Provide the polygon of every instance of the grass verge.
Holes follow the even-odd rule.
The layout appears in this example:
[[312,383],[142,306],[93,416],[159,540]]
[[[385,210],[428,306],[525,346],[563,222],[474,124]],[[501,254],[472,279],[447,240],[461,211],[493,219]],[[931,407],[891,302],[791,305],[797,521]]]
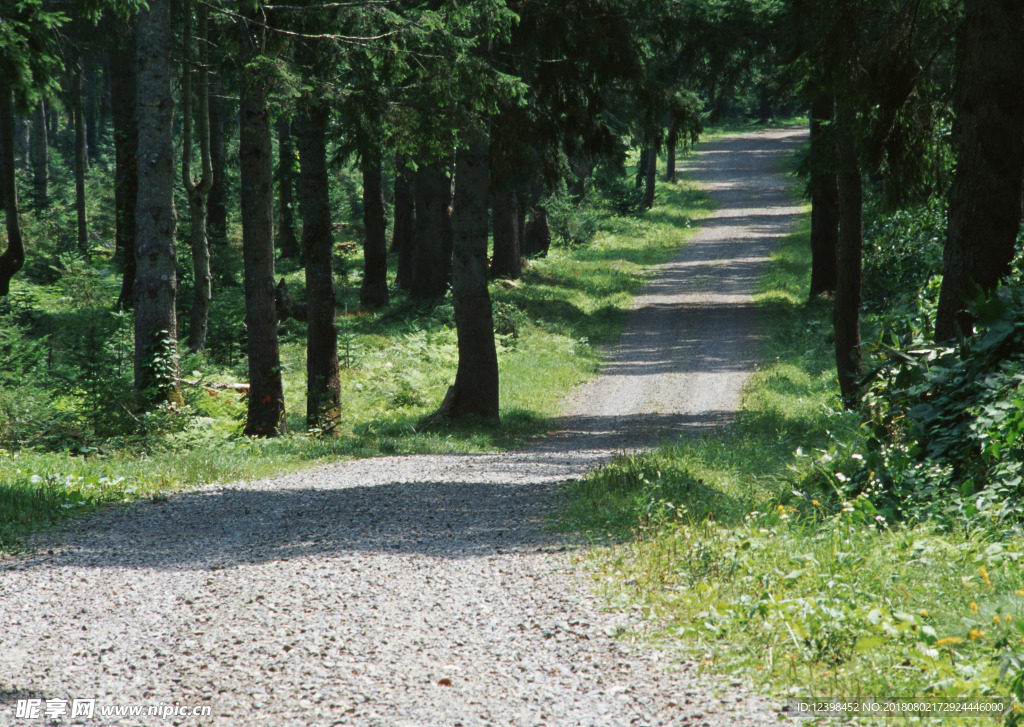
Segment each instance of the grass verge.
[[[18,382],[57,381],[60,385],[25,383],[0,392],[0,548],[11,548],[23,534],[96,507],[156,496],[190,485],[267,476],[333,458],[413,453],[485,451],[513,447],[547,430],[567,391],[596,372],[602,347],[619,336],[634,293],[657,265],[671,257],[688,235],[689,222],[709,210],[708,198],[688,183],[660,184],[657,213],[638,217],[583,210],[599,231],[592,243],[575,247],[553,246],[548,257],[530,262],[519,282],[495,281],[491,286],[499,348],[501,427],[470,422],[428,432],[417,431],[416,422],[436,407],[455,376],[457,353],[453,310],[449,299],[434,305],[418,304],[398,294],[390,307],[378,313],[357,313],[361,261],[350,245],[337,261],[341,278],[339,332],[342,367],[343,432],[331,437],[304,431],[305,326],[290,320],[283,325],[281,340],[284,386],[291,434],[265,441],[240,436],[245,406],[235,393],[201,385],[186,386],[186,409],[156,411],[128,425],[145,428],[146,436],[97,436],[97,432],[117,430],[131,411],[119,401],[131,392],[130,319],[109,313],[109,301],[116,296],[118,276],[85,260],[66,258],[55,282],[16,278],[12,305],[0,314],[0,350],[24,368]],[[240,288],[223,288],[215,301],[208,354],[181,358],[182,379],[209,384],[247,380],[239,322],[244,315]],[[283,262],[281,272],[298,298],[302,295],[302,271]]]
[[[664,446],[649,453],[622,458],[572,487],[561,525],[594,541],[586,565],[613,608],[640,608],[644,624],[629,637],[671,645],[712,672],[739,676],[783,702],[849,702],[869,698],[927,704],[931,712],[836,715],[838,721],[861,724],[1017,724],[1019,703],[1006,714],[989,711],[995,699],[1008,708],[1024,692],[1024,541],[1004,532],[942,532],[925,523],[890,528],[861,502],[842,502],[831,512],[823,504],[849,458],[847,445],[858,434],[855,421],[838,410],[827,302],[806,303],[809,261],[807,220],[778,247],[757,294],[766,333],[761,365],[747,385],[743,407],[734,425],[722,433]],[[945,703],[969,707],[967,712],[938,712]]]

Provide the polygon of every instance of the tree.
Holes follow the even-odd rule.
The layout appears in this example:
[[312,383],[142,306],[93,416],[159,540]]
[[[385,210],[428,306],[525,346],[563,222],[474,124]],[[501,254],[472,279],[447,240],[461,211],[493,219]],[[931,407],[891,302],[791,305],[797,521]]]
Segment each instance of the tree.
[[364,245],[364,274],[360,292],[360,306],[366,309],[375,309],[387,305],[389,297],[386,277],[387,265],[386,214],[383,196],[383,181],[381,151],[368,140],[366,147],[361,155],[361,163],[363,186],[365,240]]
[[32,205],[37,214],[43,212],[49,205],[49,148],[46,124],[46,102],[41,98],[36,104],[32,114],[31,147],[31,161],[33,181],[33,200]]
[[292,259],[301,257],[299,243],[294,230],[294,211],[293,192],[295,181],[295,169],[296,165],[292,142],[293,130],[291,121],[283,114],[277,119],[278,149],[278,171],[277,175],[278,191],[278,227],[277,242],[281,258]]
[[181,404],[176,354],[177,340],[176,295],[177,290],[175,237],[176,213],[173,198],[174,171],[173,136],[173,99],[171,89],[171,17],[169,0],[150,0],[147,7],[139,11],[137,22],[137,95],[136,120],[138,131],[138,185],[135,241],[136,278],[133,285],[135,316],[135,387],[145,402],[168,401]]
[[3,2],[0,26],[0,150],[0,188],[2,192],[8,241],[6,249],[0,256],[0,297],[8,294],[10,281],[24,265],[25,253],[19,217],[19,208],[15,179],[14,144],[14,116],[16,104],[28,109],[39,97],[55,90],[55,81],[63,67],[56,50],[55,32],[67,19],[61,14],[43,9],[41,0],[19,0],[19,2]]
[[[208,196],[213,183],[213,171],[211,154],[209,100],[208,9],[205,5],[198,5],[199,49],[198,63],[195,63],[192,40],[192,9],[188,5],[184,9],[182,99],[183,113],[182,136],[182,184],[188,201],[190,222],[190,242],[193,265],[194,293],[189,327],[188,348],[194,353],[205,351],[209,311],[212,298],[212,282],[209,242],[207,236],[207,208]],[[200,149],[200,175],[197,180],[192,178],[193,132],[193,116],[198,120],[195,131]],[[198,98],[194,99],[193,86],[194,76],[198,83]]]
[[392,250],[398,251],[398,260],[395,283],[399,287],[408,291],[411,284],[415,246],[415,214],[414,173],[409,164],[408,155],[401,153],[396,154],[394,192],[394,219],[392,239]]
[[124,58],[134,58],[136,54],[136,18],[121,19],[111,15],[106,20],[110,35],[109,53],[111,57],[111,91],[115,160],[114,182],[115,226],[115,254],[122,260],[123,268],[121,289],[114,309],[127,310],[134,305],[133,286],[136,272],[135,253],[135,216],[138,184],[137,165],[138,129],[136,119],[136,63],[124,62]]
[[275,303],[275,273],[274,266],[272,144],[267,97],[267,26],[259,19],[258,1],[252,0],[244,4],[241,20],[238,24],[239,57],[242,67],[240,100],[239,155],[241,182],[240,196],[242,219],[242,238],[249,380],[250,384],[245,435],[271,437],[283,433],[286,423],[277,328],[278,318]]
[[1009,271],[1022,218],[1022,185],[1024,181],[1024,11],[1017,0],[967,0],[961,33],[953,105],[957,116],[957,164],[949,199],[948,234],[944,257],[944,271],[934,336],[938,342],[973,333],[974,320],[964,304],[974,284],[989,293]]
[[77,243],[79,251],[84,255],[89,251],[85,184],[88,165],[83,97],[83,89],[84,59],[80,50],[77,57],[72,60],[70,74],[70,89],[73,112],[74,135],[75,139],[74,151],[75,204],[77,224]]
[[456,187],[452,220],[454,237],[453,252],[453,295],[458,343],[458,365],[455,382],[450,388],[434,420],[470,415],[497,421],[499,416],[498,364],[494,337],[493,314],[487,283],[487,238],[489,173],[487,135],[480,124],[472,124],[466,130],[456,157]]
[[834,141],[829,128],[834,118],[835,99],[831,93],[823,93],[815,97],[811,106],[810,135],[810,147],[807,163],[810,167],[809,173],[808,190],[812,205],[811,218],[811,237],[812,265],[809,298],[813,299],[823,294],[835,292],[837,281],[837,253],[839,241],[839,194],[834,157]]

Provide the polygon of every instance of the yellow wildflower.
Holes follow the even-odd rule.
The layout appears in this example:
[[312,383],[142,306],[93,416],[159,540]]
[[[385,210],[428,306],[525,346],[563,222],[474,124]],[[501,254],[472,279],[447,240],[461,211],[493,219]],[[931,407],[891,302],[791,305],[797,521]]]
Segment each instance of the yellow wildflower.
[[923,609],[919,610],[919,614],[923,617],[927,618],[929,614],[927,610]]
[[818,507],[820,506],[820,502],[818,500],[814,499],[811,502],[811,503],[814,507]]
[[978,606],[976,602],[972,601],[969,606],[972,613],[977,614],[978,612]]
[[986,635],[986,632],[982,631],[978,629],[970,629],[969,636],[970,640],[976,640],[982,638]]
[[985,566],[980,566],[979,571],[982,579],[986,586],[991,586],[991,582],[988,575]]
[[963,643],[963,637],[945,637],[935,642],[935,646],[939,647],[949,645],[954,645]]
[[999,625],[1001,621],[999,615],[994,615],[992,620],[995,625]]
[[1019,589],[1015,591],[1017,595],[1020,596],[1024,597],[1024,590]]

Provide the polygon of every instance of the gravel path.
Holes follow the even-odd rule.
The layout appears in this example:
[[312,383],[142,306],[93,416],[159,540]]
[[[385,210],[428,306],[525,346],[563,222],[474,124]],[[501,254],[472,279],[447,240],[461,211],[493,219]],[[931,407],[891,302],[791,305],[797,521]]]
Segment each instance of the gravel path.
[[[800,130],[759,132],[708,143],[689,161],[692,174],[709,186],[720,208],[638,301],[628,332],[600,378],[577,393],[558,432],[522,451],[504,454],[397,457],[334,464],[271,480],[206,487],[158,502],[105,511],[36,537],[33,552],[0,561],[0,725],[44,723],[14,716],[18,699],[96,699],[93,719],[59,719],[60,724],[449,726],[768,725],[780,719],[777,711],[727,679],[701,677],[660,650],[631,651],[613,635],[629,626],[629,614],[607,613],[574,571],[575,554],[541,526],[559,498],[558,484],[623,449],[717,425],[733,411],[741,381],[750,368],[756,320],[747,292],[771,242],[786,230],[795,214],[773,162],[803,138]],[[100,716],[101,709],[125,705],[165,709],[209,706],[210,716]]]

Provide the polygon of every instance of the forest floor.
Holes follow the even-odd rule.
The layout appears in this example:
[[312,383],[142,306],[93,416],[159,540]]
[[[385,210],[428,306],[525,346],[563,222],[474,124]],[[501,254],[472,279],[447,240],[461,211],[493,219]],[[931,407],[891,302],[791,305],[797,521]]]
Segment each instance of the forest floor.
[[[601,376],[575,393],[556,432],[520,450],[501,454],[390,457],[332,464],[266,480],[209,486],[161,500],[98,512],[32,538],[27,552],[0,560],[0,724],[29,724],[14,713],[17,700],[97,700],[94,719],[60,719],[61,724],[383,725],[768,725],[787,718],[779,706],[752,694],[738,681],[704,674],[669,648],[630,645],[637,612],[609,612],[577,571],[581,550],[550,529],[565,481],[580,476],[622,450],[643,448],[669,437],[712,431],[735,413],[744,379],[755,363],[758,320],[750,293],[772,243],[786,233],[798,213],[777,164],[803,140],[803,130],[783,128],[724,137],[702,145],[686,162],[686,173],[706,187],[718,208],[637,299],[626,333],[609,355]],[[154,708],[169,716],[100,716],[100,710],[122,707]],[[190,716],[181,712],[206,705],[210,716]]]

